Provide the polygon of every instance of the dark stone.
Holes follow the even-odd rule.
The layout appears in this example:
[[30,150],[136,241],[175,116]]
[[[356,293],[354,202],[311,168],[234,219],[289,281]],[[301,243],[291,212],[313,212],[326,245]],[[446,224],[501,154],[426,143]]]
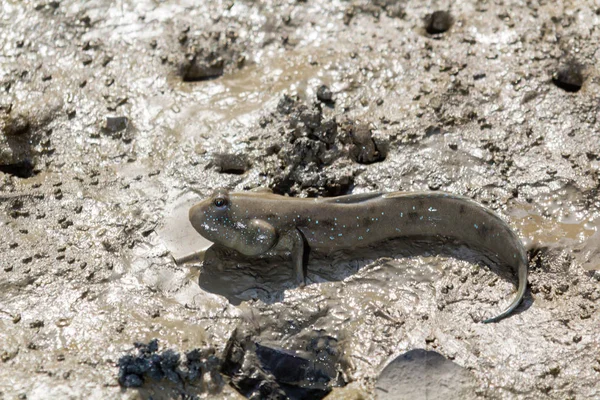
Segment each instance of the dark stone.
[[331,389],[331,384],[336,375],[335,365],[338,361],[337,351],[330,350],[336,357],[330,358],[324,356],[327,352],[328,344],[338,343],[334,338],[313,341],[308,345],[306,354],[300,355],[299,353],[255,343],[248,338],[240,339],[235,332],[228,342],[224,351],[221,372],[230,377],[232,386],[247,398],[300,400],[305,399],[321,399],[328,394]]
[[468,370],[449,360],[437,352],[420,349],[415,349],[401,355],[388,364],[383,370],[377,380],[375,387],[378,400],[401,400],[405,399],[418,400],[473,399],[478,398],[475,392],[475,381],[473,376]]
[[239,339],[237,333],[234,331],[225,348],[222,356],[223,360],[221,367],[221,373],[231,378],[231,385],[240,393],[248,398],[275,400],[282,400],[287,399],[285,393],[268,373],[261,369],[258,363],[256,356],[252,350],[252,343],[247,339]]
[[436,34],[443,33],[449,30],[453,23],[453,19],[450,13],[446,11],[436,11],[425,17],[425,28],[428,34]]
[[333,99],[333,95],[330,89],[325,85],[322,85],[318,87],[316,95],[318,100],[325,103],[331,103]]
[[584,82],[583,70],[583,66],[575,62],[570,62],[561,66],[558,71],[554,74],[552,79],[554,84],[558,87],[568,92],[578,92],[581,88]]
[[228,340],[228,341],[223,352],[223,362],[221,366],[221,372],[228,376],[233,376],[241,369],[245,354],[245,350],[241,342],[237,339],[236,334],[236,330]]
[[290,384],[298,384],[306,382],[311,386],[320,386],[324,389],[331,378],[320,370],[318,364],[297,355],[293,352],[282,349],[273,348],[256,344],[256,353],[263,369],[271,373],[275,377],[278,382]]

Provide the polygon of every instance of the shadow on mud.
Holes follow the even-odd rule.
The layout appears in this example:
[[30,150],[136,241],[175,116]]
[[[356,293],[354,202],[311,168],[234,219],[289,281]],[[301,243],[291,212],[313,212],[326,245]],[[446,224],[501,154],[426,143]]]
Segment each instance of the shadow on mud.
[[[441,256],[465,261],[488,269],[502,279],[513,283],[516,287],[518,282],[515,270],[499,262],[494,256],[471,249],[460,243],[444,239],[430,239],[401,238],[391,240],[368,247],[334,252],[328,255],[320,253],[311,252],[308,268],[308,285],[334,281],[341,281],[355,274],[362,269],[384,264],[391,259],[400,259],[404,258]],[[260,300],[268,304],[283,301],[285,289],[292,289],[298,286],[293,279],[291,259],[283,253],[253,257],[244,256],[236,252],[214,244],[206,253],[199,279],[199,285],[203,290],[226,297],[231,304],[238,305],[243,301]],[[531,306],[533,300],[528,290],[524,300],[515,313],[522,312]],[[444,272],[439,271],[424,277],[431,282],[440,279]],[[381,285],[392,284],[381,281]],[[445,261],[439,260],[440,266]],[[403,268],[397,273],[402,274]]]

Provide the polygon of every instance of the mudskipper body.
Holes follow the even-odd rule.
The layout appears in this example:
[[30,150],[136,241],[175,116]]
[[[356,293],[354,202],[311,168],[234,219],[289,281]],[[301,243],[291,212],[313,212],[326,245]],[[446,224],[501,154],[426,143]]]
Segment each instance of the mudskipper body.
[[308,258],[311,250],[326,251],[364,246],[395,237],[444,237],[457,240],[475,249],[490,252],[502,262],[517,270],[519,282],[516,297],[506,310],[484,322],[495,322],[509,315],[521,302],[525,292],[527,280],[527,256],[521,240],[503,220],[490,210],[467,198],[439,192],[409,192],[369,193],[328,198],[295,198],[260,192],[229,192],[225,189],[217,189],[212,196],[191,208],[189,214],[190,221],[195,229],[208,240],[236,250],[244,255],[260,255],[271,250],[284,238],[292,243],[291,250],[295,278],[300,285],[305,285]]

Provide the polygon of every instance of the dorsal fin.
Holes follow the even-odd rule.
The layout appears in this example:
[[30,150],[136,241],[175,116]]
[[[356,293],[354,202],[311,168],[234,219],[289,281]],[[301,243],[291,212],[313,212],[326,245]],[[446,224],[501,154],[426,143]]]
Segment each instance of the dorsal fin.
[[391,198],[408,197],[420,197],[418,196],[435,198],[444,197],[458,197],[451,194],[442,192],[413,192],[398,191],[394,192],[390,192],[384,193],[382,197],[387,199]]
[[372,199],[377,198],[382,196],[383,192],[375,192],[371,193],[365,193],[346,195],[336,197],[319,199],[319,201],[327,203],[346,204],[352,204],[364,202]]
[[383,198],[391,198],[404,197],[408,195],[422,194],[422,192],[412,192],[398,191],[394,191],[396,192],[391,192],[383,193]]
[[268,193],[272,194],[273,193],[272,189],[265,187],[257,187],[252,189],[249,191],[256,193]]

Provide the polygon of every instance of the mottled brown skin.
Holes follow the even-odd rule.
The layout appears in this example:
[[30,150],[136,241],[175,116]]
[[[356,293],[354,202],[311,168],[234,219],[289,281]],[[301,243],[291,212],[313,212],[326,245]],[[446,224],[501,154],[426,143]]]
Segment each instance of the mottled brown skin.
[[406,193],[402,192],[361,194],[328,198],[300,198],[286,197],[264,192],[246,192],[230,193],[224,189],[218,189],[211,197],[192,207],[189,213],[190,221],[195,229],[208,240],[236,250],[244,255],[259,255],[273,249],[282,238],[291,240],[295,277],[300,285],[305,283],[307,261],[310,250],[329,251],[363,246],[395,237],[443,237],[455,239],[477,249],[489,252],[518,271],[519,282],[517,296],[507,309],[497,316],[483,322],[495,322],[510,314],[521,302],[526,288],[527,278],[527,257],[521,241],[505,222],[492,212],[470,199],[438,192]]

